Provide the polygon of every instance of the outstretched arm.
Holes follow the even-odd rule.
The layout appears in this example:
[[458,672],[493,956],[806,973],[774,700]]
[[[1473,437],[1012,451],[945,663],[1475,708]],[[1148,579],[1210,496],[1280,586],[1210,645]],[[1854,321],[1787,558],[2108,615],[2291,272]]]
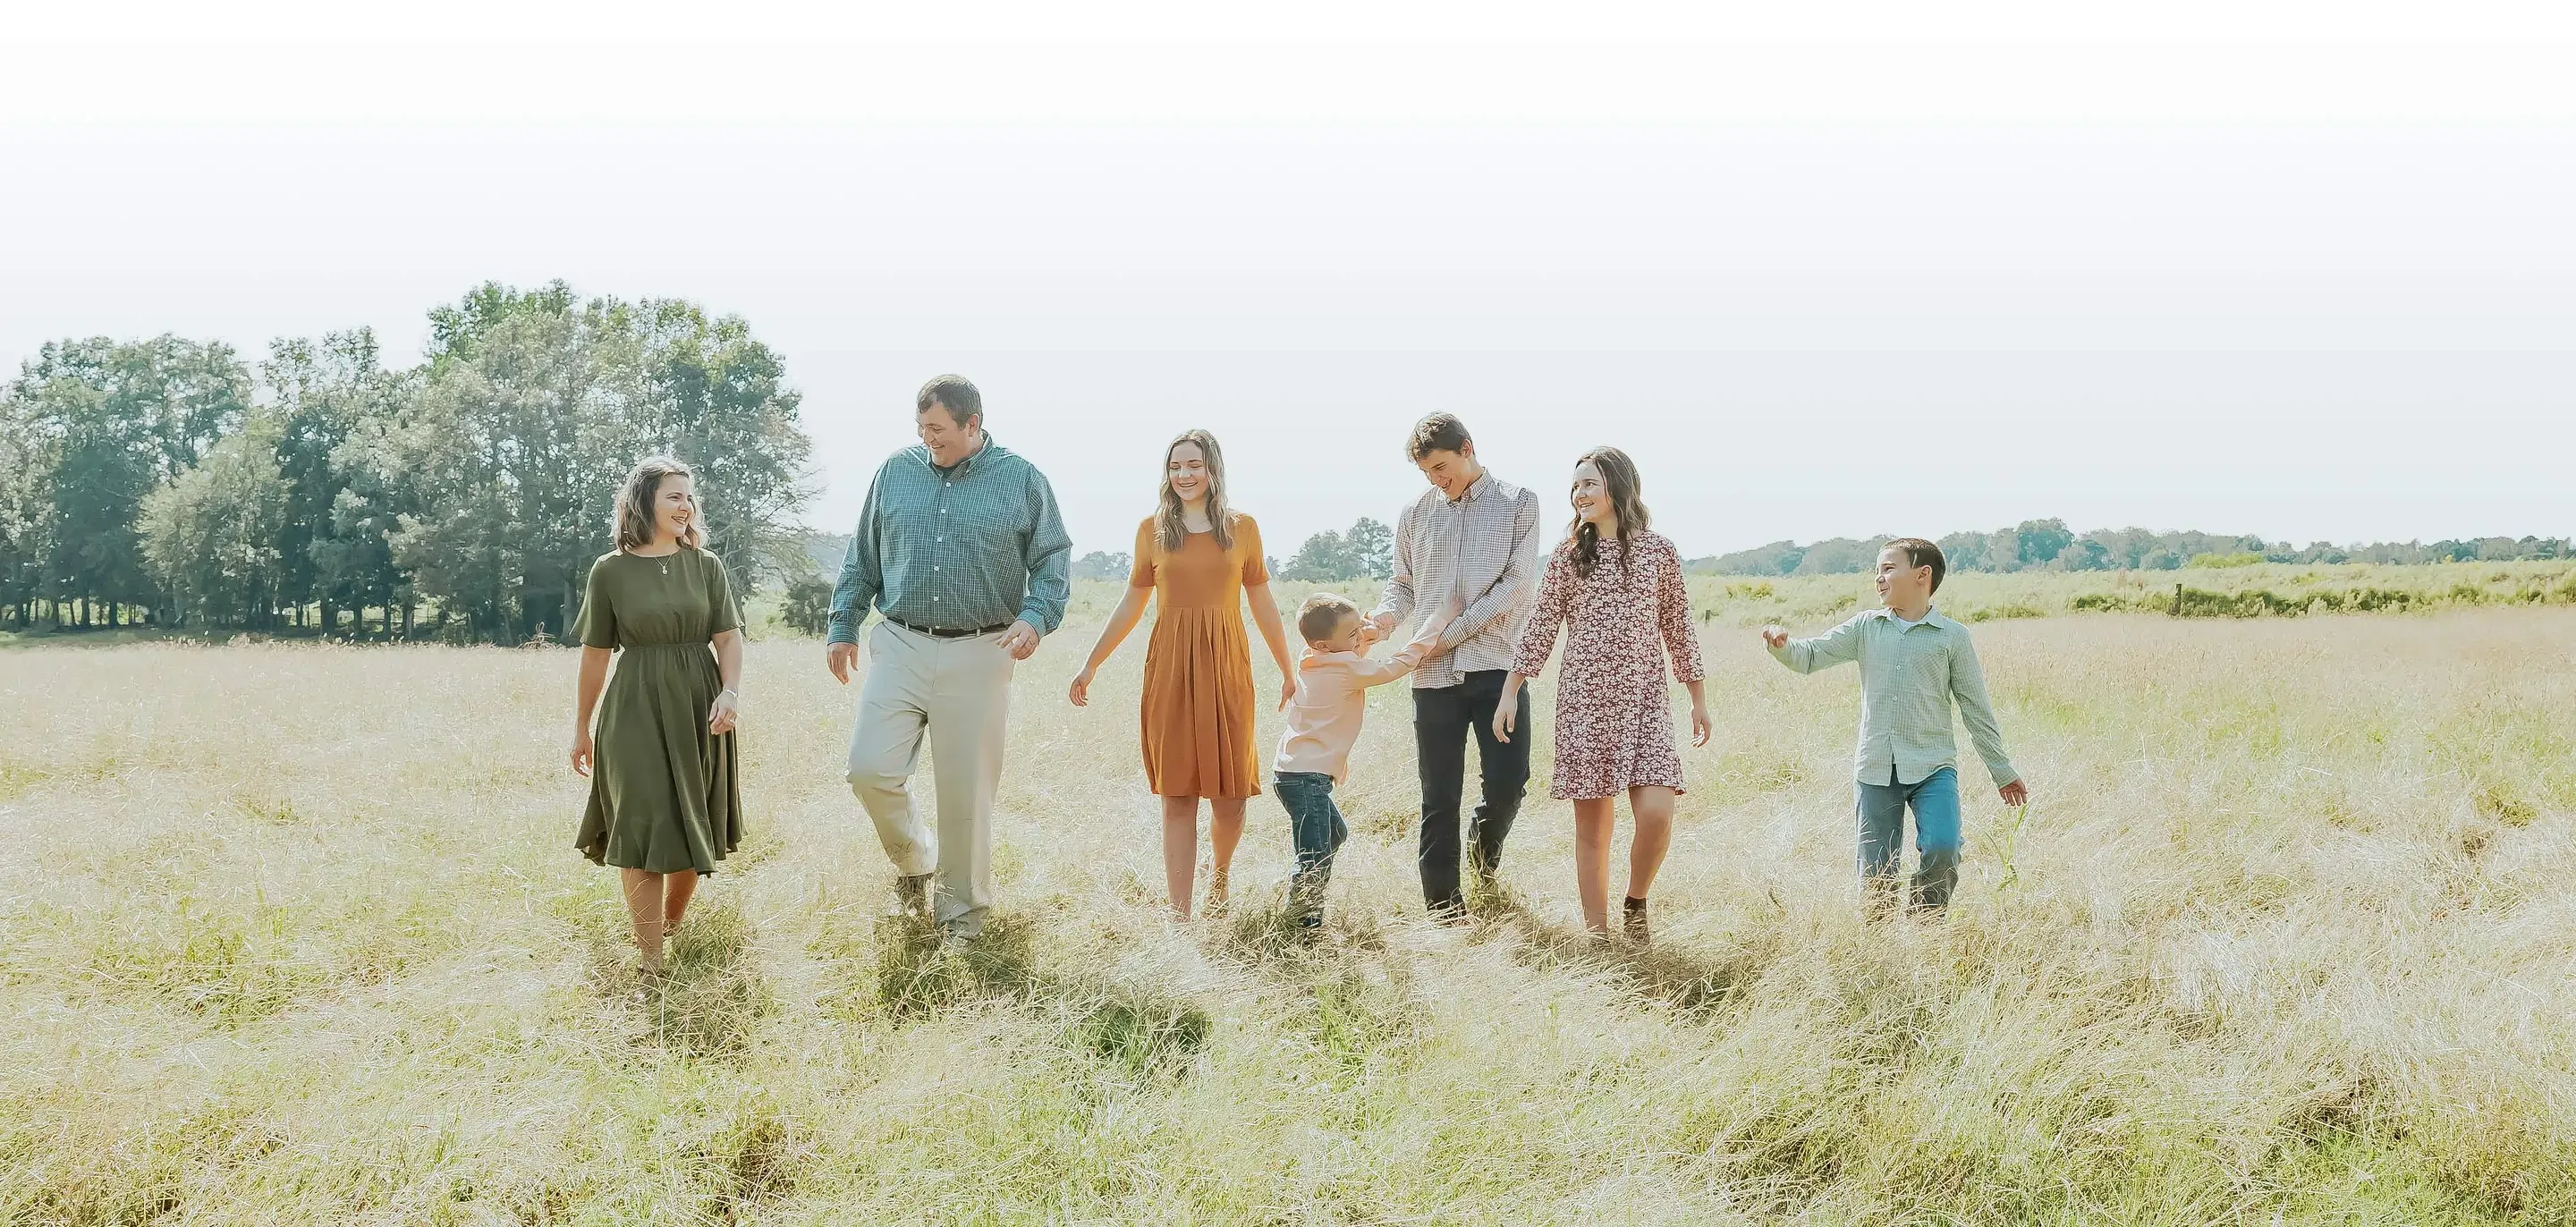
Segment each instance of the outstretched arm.
[[1862,618],[1868,615],[1860,615],[1846,621],[1821,636],[1801,639],[1791,639],[1777,623],[1763,629],[1763,638],[1772,655],[1788,667],[1802,674],[1856,660],[1860,651]]

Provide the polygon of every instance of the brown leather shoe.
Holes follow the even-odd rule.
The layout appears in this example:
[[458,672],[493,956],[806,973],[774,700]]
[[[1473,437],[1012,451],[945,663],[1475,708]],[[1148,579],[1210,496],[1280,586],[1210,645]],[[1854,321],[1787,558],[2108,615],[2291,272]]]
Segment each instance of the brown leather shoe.
[[1651,944],[1647,916],[1647,900],[1627,896],[1623,901],[1622,936],[1628,941],[1638,945]]

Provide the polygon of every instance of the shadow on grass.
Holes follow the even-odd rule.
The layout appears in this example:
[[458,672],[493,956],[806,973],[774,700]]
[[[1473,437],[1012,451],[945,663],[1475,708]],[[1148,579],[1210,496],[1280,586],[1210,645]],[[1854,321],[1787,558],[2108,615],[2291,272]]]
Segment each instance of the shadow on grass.
[[1212,952],[1240,964],[1273,983],[1305,997],[1308,1008],[1290,1012],[1286,1024],[1336,1063],[1353,1070],[1409,1057],[1428,1013],[1415,996],[1412,976],[1404,960],[1391,958],[1386,933],[1375,919],[1326,908],[1324,923],[1310,928],[1301,924],[1283,885],[1248,907],[1245,899],[1213,942]]
[[1540,918],[1515,891],[1494,887],[1471,898],[1471,916],[1479,941],[1507,935],[1520,941],[1512,953],[1513,960],[1537,971],[1609,972],[1642,996],[1694,1017],[1714,1016],[1744,997],[1778,953],[1776,936],[1766,933],[1752,943],[1716,956],[1669,943],[1638,944],[1618,938],[1603,938]]
[[876,1006],[888,1018],[901,1025],[987,1002],[1062,1019],[1056,1042],[1099,1063],[1107,1070],[1132,1081],[1170,1081],[1182,1075],[1214,1034],[1214,1017],[1205,1009],[1164,991],[1087,970],[1062,976],[1042,968],[1034,950],[1037,921],[1024,913],[994,918],[979,939],[954,949],[946,945],[935,925],[920,918],[894,917],[877,919],[873,933]]
[[693,1057],[735,1056],[747,1051],[759,1021],[771,1011],[773,1001],[749,951],[754,928],[735,901],[716,898],[694,906],[666,952],[667,977],[658,985],[643,984],[633,964],[636,958],[622,912],[602,910],[601,922],[590,928],[594,977],[609,996],[629,1001],[645,1025],[636,1042],[669,1048]]

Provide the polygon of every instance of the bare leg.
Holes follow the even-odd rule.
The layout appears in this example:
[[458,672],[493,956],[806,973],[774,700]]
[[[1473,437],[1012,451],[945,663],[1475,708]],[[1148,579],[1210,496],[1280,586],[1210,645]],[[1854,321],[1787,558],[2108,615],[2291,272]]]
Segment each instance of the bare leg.
[[1213,799],[1209,800],[1212,861],[1210,896],[1210,911],[1220,910],[1230,896],[1230,866],[1244,830],[1246,798]]
[[663,911],[664,875],[635,869],[621,869],[620,874],[634,938],[641,954],[643,970],[649,974],[659,973],[663,966]]
[[699,873],[693,869],[664,874],[663,904],[664,932],[667,938],[675,931],[681,921],[699,882]]
[[1198,799],[1194,797],[1163,797],[1163,851],[1170,908],[1176,918],[1186,920],[1191,916],[1194,895]]
[[1608,934],[1606,878],[1614,821],[1616,797],[1575,800],[1575,862],[1579,896],[1587,931],[1601,935]]
[[1630,789],[1630,805],[1633,821],[1633,830],[1628,897],[1644,900],[1669,850],[1676,793],[1671,787],[1641,786]]

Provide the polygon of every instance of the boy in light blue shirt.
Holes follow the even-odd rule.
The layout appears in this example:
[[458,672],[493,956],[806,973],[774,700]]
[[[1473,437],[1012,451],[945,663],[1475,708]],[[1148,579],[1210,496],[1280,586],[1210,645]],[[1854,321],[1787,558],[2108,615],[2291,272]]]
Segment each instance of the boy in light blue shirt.
[[1890,541],[1878,556],[1876,583],[1884,608],[1862,612],[1821,636],[1793,640],[1775,623],[1761,633],[1773,656],[1800,674],[1855,660],[1863,673],[1861,724],[1855,756],[1858,865],[1873,912],[1893,910],[1906,810],[1913,812],[1919,861],[1909,901],[1917,911],[1946,908],[1955,886],[1962,845],[1953,702],[2004,804],[2017,807],[2027,802],[2027,788],[2006,755],[1980,666],[1966,627],[1931,608],[1947,566],[1938,545],[1917,537]]

